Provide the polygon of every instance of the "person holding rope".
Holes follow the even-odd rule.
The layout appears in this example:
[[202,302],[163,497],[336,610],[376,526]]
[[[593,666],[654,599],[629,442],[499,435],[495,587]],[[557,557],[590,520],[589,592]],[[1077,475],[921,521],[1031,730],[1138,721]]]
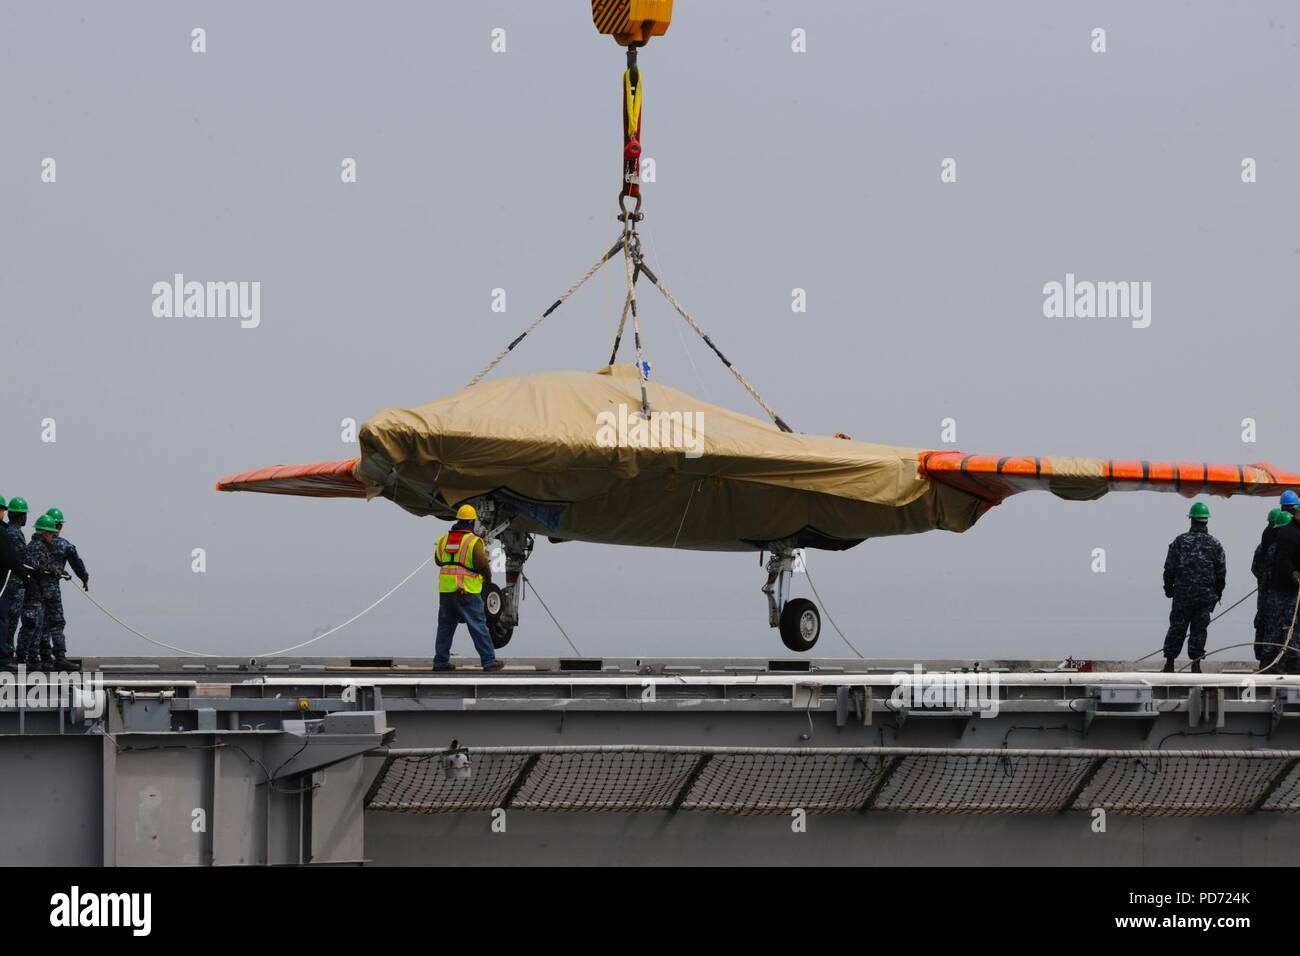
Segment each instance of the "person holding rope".
[[15,632],[21,619],[28,573],[26,566],[27,543],[22,528],[26,522],[28,506],[24,498],[16,496],[9,501],[6,510],[0,498],[0,512],[8,510],[8,519],[0,524],[0,573],[4,582],[3,590],[0,594],[0,669],[12,669],[13,665]]
[[1276,648],[1271,645],[1278,630],[1273,607],[1269,600],[1275,560],[1278,534],[1283,527],[1291,523],[1292,515],[1280,507],[1269,510],[1267,524],[1253,558],[1251,571],[1257,582],[1257,611],[1254,621],[1255,640],[1254,651],[1258,663],[1262,666],[1276,655]]
[[81,582],[83,591],[89,591],[89,576],[88,571],[75,546],[63,536],[64,516],[60,508],[54,507],[47,510],[46,515],[54,524],[54,534],[49,544],[52,568],[59,575],[52,578],[46,591],[45,621],[41,639],[41,657],[52,660],[52,666],[58,670],[71,669],[71,664],[67,658],[65,629],[66,623],[62,602],[61,581],[66,576],[65,567],[69,565]]
[[1174,673],[1174,665],[1186,639],[1193,673],[1201,673],[1201,659],[1204,655],[1210,617],[1215,606],[1221,601],[1226,582],[1226,560],[1223,547],[1208,531],[1209,509],[1203,502],[1195,502],[1189,511],[1190,529],[1170,543],[1164,568],[1164,593],[1172,601],[1170,624],[1164,644],[1165,673]]
[[1270,615],[1267,625],[1273,644],[1283,645],[1267,657],[1266,671],[1275,667],[1284,673],[1300,673],[1300,651],[1291,631],[1296,611],[1297,596],[1300,592],[1300,523],[1293,518],[1278,529],[1273,569],[1268,596]]
[[42,668],[48,669],[55,663],[47,640],[43,640],[47,618],[47,613],[52,601],[52,593],[57,591],[59,578],[55,566],[51,548],[57,523],[47,514],[42,514],[36,521],[34,534],[26,549],[26,567],[28,575],[21,616],[22,626],[17,645],[17,661],[33,669]]

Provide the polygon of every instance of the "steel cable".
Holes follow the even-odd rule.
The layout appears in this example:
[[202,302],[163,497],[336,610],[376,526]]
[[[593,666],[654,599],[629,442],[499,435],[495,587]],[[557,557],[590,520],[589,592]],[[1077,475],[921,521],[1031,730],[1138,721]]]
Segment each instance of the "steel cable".
[[808,579],[810,587],[834,629],[847,646],[856,654],[859,659],[865,660],[865,656],[855,647],[843,633],[829,613],[826,607],[826,602],[820,596],[811,577],[805,556],[805,563],[804,572]]
[[539,601],[548,615],[564,637],[566,641],[578,657],[583,656],[580,652],[558,620],[551,612],[531,579],[521,571],[521,576],[525,582],[529,585],[537,596]]

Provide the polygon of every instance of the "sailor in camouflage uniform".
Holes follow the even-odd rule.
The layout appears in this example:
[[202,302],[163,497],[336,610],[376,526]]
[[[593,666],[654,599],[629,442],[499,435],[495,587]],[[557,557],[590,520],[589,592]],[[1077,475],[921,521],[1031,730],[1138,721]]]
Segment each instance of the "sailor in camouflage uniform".
[[1209,508],[1198,501],[1190,509],[1191,528],[1170,543],[1164,568],[1164,588],[1166,596],[1173,599],[1169,629],[1164,643],[1165,672],[1173,672],[1175,660],[1181,652],[1190,625],[1189,655],[1192,659],[1192,672],[1201,673],[1200,660],[1204,655],[1211,612],[1222,596],[1226,581],[1226,558],[1222,546],[1208,531]]
[[1255,551],[1251,571],[1257,582],[1257,612],[1254,619],[1255,639],[1254,651],[1258,662],[1263,665],[1274,659],[1279,649],[1273,645],[1278,630],[1274,602],[1270,598],[1278,535],[1281,529],[1292,522],[1292,515],[1281,508],[1274,508],[1268,512],[1268,524]]
[[26,522],[28,506],[23,498],[15,496],[8,503],[8,520],[0,525],[0,562],[8,578],[0,595],[0,668],[11,667],[14,654],[14,634],[20,623],[27,579],[26,562],[27,542],[21,529]]
[[[60,577],[55,577],[45,604],[45,620],[42,632],[41,657],[49,658],[52,653],[55,669],[67,669],[69,665],[66,655],[65,621],[61,596]],[[81,580],[83,590],[88,591],[89,577],[88,572],[74,545],[62,535],[64,516],[59,508],[50,508],[45,514],[55,522],[55,535],[50,543],[53,570],[62,576],[66,565],[70,564],[73,572]]]
[[27,565],[30,570],[22,610],[22,625],[18,640],[17,659],[29,667],[46,667],[53,663],[52,656],[43,660],[41,655],[42,647],[41,637],[45,621],[45,608],[51,592],[58,587],[57,571],[53,570],[53,558],[51,544],[56,524],[48,515],[41,515],[36,521],[34,537],[27,547]]
[[[1272,641],[1279,645],[1286,645],[1294,617],[1300,583],[1297,579],[1300,574],[1300,522],[1294,518],[1279,528],[1275,540],[1276,545],[1268,604],[1270,611],[1269,627]],[[1276,662],[1280,670],[1287,673],[1300,673],[1300,636],[1292,635],[1285,651],[1280,647],[1274,646],[1264,663],[1269,666]]]

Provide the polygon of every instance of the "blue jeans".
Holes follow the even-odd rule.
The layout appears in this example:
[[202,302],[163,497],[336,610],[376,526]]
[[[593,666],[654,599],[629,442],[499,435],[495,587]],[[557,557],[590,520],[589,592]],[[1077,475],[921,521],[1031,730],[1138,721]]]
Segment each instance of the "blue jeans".
[[440,594],[437,632],[434,661],[434,665],[445,665],[449,663],[453,635],[457,625],[462,621],[466,624],[483,666],[489,666],[495,662],[495,648],[486,623],[484,602],[480,594],[452,592]]

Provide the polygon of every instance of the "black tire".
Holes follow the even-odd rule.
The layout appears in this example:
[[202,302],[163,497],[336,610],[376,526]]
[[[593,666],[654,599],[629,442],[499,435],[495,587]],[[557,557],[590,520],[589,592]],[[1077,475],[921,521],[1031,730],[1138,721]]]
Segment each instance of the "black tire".
[[495,648],[502,648],[508,644],[513,634],[514,627],[505,625],[501,622],[500,617],[505,601],[503,590],[495,584],[489,583],[484,586],[482,594],[484,602],[485,614],[488,626]]
[[505,647],[512,638],[514,626],[506,626],[498,623],[497,625],[490,627],[490,632],[493,640],[494,648],[499,649]]
[[787,601],[781,615],[779,628],[783,644],[792,651],[803,653],[811,650],[817,642],[821,629],[820,613],[816,605],[808,599],[798,598]]

